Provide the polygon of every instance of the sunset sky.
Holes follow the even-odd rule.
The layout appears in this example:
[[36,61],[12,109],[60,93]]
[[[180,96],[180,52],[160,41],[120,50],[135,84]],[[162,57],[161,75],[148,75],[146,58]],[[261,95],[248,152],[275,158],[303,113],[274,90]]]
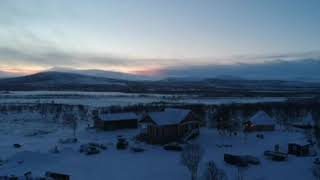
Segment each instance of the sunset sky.
[[263,1],[257,0],[200,0],[66,0],[1,0],[0,9],[0,71],[10,71],[27,73],[39,71],[54,67],[63,67],[83,69],[98,69],[131,72],[137,71],[151,73],[163,68],[178,68],[184,66],[191,66],[240,63],[258,63],[266,61],[281,59],[318,58],[320,53],[320,0],[267,0]]

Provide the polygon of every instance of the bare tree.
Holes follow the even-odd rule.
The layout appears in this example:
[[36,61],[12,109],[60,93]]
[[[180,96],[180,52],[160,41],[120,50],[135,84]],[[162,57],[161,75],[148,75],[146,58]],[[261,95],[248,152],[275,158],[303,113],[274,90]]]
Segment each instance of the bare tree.
[[320,180],[320,166],[318,165],[314,165],[312,168],[312,172],[314,176],[316,179],[316,180]]
[[77,116],[72,112],[64,112],[63,117],[64,123],[65,123],[71,127],[73,131],[73,135],[75,139],[76,137],[76,131],[78,127],[78,121],[77,123],[78,119]]
[[221,169],[219,169],[213,161],[209,161],[206,165],[206,168],[204,172],[202,180],[226,180],[228,179],[226,173]]
[[181,154],[181,163],[185,166],[187,167],[191,174],[191,178],[192,180],[196,180],[197,178],[198,168],[200,161],[201,161],[204,154],[204,151],[200,145],[196,144],[188,144],[190,145],[186,145],[182,153]]
[[237,180],[244,180],[244,168],[238,167],[238,173],[236,179]]
[[87,108],[84,106],[80,105],[78,108],[80,120],[83,121],[88,121],[88,108]]

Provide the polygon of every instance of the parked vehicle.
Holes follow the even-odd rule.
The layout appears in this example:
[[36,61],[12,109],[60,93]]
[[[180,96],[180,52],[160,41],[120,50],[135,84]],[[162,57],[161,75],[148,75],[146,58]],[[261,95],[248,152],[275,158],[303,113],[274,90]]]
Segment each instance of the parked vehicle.
[[284,161],[288,160],[288,154],[280,152],[272,151],[265,151],[264,153],[264,157],[265,155],[268,159],[269,158],[274,161]]
[[125,138],[120,137],[119,139],[118,137],[117,148],[118,150],[122,150],[127,149],[127,148],[129,144]]
[[89,147],[85,150],[85,154],[87,155],[91,155],[98,154],[100,153],[100,150],[98,148],[94,147]]
[[317,165],[320,165],[320,159],[318,158],[316,158],[313,163]]
[[102,150],[106,150],[107,148],[104,144],[92,143],[88,143],[89,146],[96,147]]
[[146,150],[144,149],[143,148],[134,146],[135,147],[131,147],[131,151],[134,152],[138,152],[136,153],[140,152],[144,152]]
[[87,144],[83,144],[80,146],[80,150],[78,151],[81,153],[85,153],[87,155],[91,155],[100,153],[100,150],[104,150],[108,148],[105,145],[96,143],[89,143]]
[[58,180],[68,180],[72,179],[70,177],[70,175],[68,175],[60,173],[50,172],[46,172],[45,175],[46,177],[51,179]]
[[250,155],[247,155],[243,156],[249,164],[258,165],[260,164],[260,160],[256,157]]
[[78,142],[77,138],[64,138],[66,139],[61,139],[60,138],[59,143],[64,144],[68,144],[77,143]]
[[241,167],[247,167],[249,163],[248,162],[245,157],[241,156],[228,154],[224,154],[224,161],[229,164],[234,165]]
[[170,143],[163,146],[164,149],[170,151],[182,151],[183,149],[179,144],[174,142],[175,143]]
[[23,146],[20,144],[13,144],[13,147],[16,148],[21,148]]

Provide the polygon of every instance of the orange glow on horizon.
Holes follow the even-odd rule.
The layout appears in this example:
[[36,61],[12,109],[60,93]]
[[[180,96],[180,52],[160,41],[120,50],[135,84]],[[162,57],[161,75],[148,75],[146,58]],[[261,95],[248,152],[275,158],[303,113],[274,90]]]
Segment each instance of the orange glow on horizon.
[[136,75],[153,76],[160,75],[162,74],[162,70],[158,68],[147,67],[144,69],[132,67],[128,68],[129,67],[112,67],[109,69],[101,69],[99,70],[111,71],[124,73]]
[[151,69],[147,70],[139,70],[131,72],[133,74],[140,75],[153,76],[160,75],[162,74],[162,70],[158,69]]
[[2,68],[0,66],[0,71],[6,72],[9,73],[13,73],[19,75],[27,75],[36,73],[40,72],[44,70],[43,68],[33,68],[35,67],[31,68],[8,68],[10,67]]
[[[128,68],[129,67],[111,67],[107,69],[101,68],[74,68],[76,69],[71,68],[71,69],[76,70],[84,70],[93,69],[105,71],[110,71],[124,73],[136,75],[153,76],[160,75],[162,74],[162,70],[158,68],[148,68],[144,69],[132,67]],[[29,75],[37,73],[48,70],[51,68],[37,67],[29,67],[25,68],[19,67],[1,67],[0,65],[0,71],[11,73],[19,75]]]

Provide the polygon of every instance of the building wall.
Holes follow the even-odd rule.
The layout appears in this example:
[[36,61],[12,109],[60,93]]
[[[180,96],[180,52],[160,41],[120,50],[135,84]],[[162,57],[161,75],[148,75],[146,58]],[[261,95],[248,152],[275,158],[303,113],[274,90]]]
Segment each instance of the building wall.
[[310,151],[309,150],[309,145],[304,145],[292,144],[288,144],[288,154],[292,154],[298,156],[308,156]]
[[176,125],[159,126],[153,125],[148,126],[147,132],[148,138],[148,142],[152,144],[164,144],[172,142],[178,141],[188,133],[194,129],[199,129],[199,123],[195,122],[191,122],[193,123],[187,123]]
[[123,129],[134,129],[138,128],[138,120],[127,120],[109,121],[95,120],[95,127],[106,131],[112,130]]
[[170,125],[168,126],[148,126],[147,135],[148,133],[148,142],[152,144],[164,144],[169,142],[176,141],[179,139],[178,125]]
[[153,144],[164,144],[172,142],[178,141],[187,134],[194,129],[198,129],[199,131],[200,125],[200,120],[196,119],[193,113],[190,113],[181,123],[173,125],[159,126],[148,116],[144,117],[140,122],[145,124],[148,123],[147,132],[147,142]]
[[245,131],[250,131],[248,132],[253,131],[274,131],[275,129],[275,125],[254,125],[250,127],[246,127]]
[[259,126],[255,126],[256,131],[274,131],[275,130],[275,126],[273,125],[257,125]]

